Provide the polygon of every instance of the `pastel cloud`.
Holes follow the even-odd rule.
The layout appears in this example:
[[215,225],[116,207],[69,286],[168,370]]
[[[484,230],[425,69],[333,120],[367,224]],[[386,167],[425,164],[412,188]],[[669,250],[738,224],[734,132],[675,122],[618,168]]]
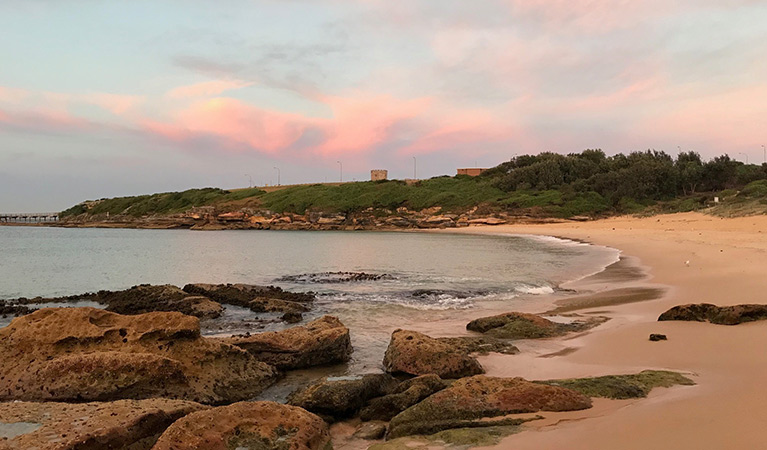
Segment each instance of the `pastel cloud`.
[[188,85],[178,87],[171,90],[165,95],[172,99],[182,99],[202,97],[210,97],[217,96],[227,91],[240,89],[251,85],[254,83],[238,80],[213,80],[204,82]]

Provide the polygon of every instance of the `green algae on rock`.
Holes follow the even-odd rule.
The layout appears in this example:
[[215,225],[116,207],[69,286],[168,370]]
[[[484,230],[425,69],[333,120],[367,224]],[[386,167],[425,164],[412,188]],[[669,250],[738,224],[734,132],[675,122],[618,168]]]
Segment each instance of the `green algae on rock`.
[[479,332],[496,338],[507,339],[537,339],[555,337],[569,333],[587,330],[603,322],[603,320],[594,318],[586,321],[577,321],[569,323],[558,323],[534,314],[513,312],[476,319],[467,324],[467,330]]
[[427,436],[417,436],[397,438],[387,442],[375,444],[369,447],[368,450],[407,450],[432,449],[436,446],[448,446],[452,449],[462,450],[477,447],[497,445],[504,437],[521,432],[521,427],[513,425],[506,426],[491,426],[479,428],[461,428],[446,430]]
[[677,385],[689,386],[696,384],[691,380],[680,373],[668,371],[646,370],[637,374],[623,375],[615,375],[585,378],[541,381],[537,383],[568,388],[581,393],[590,397],[598,397],[616,399],[645,398],[654,387],[671,387]]

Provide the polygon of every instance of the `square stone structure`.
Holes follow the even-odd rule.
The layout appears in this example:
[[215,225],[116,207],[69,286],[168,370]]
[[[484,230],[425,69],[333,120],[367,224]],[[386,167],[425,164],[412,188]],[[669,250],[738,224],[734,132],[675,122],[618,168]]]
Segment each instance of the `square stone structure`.
[[387,170],[377,169],[373,169],[375,170],[371,170],[371,181],[376,181],[387,180],[388,175],[388,171]]
[[484,172],[484,171],[489,170],[486,168],[461,168],[457,169],[457,175],[477,176]]

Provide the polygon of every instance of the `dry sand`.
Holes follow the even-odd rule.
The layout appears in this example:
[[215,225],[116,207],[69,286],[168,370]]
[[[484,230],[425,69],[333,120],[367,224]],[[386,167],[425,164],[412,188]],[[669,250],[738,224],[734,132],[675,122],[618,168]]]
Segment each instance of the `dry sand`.
[[[509,225],[460,229],[461,233],[538,234],[577,239],[620,249],[628,259],[637,258],[647,269],[651,289],[667,288],[649,296],[655,300],[617,304],[602,293],[597,308],[578,310],[581,314],[594,312],[613,319],[590,332],[566,339],[523,343],[521,355],[480,357],[490,376],[520,376],[531,379],[543,379],[636,372],[648,368],[691,372],[698,386],[654,390],[648,399],[625,401],[598,400],[596,408],[580,412],[551,414],[522,433],[508,437],[496,448],[520,450],[531,449],[767,449],[767,321],[730,326],[682,322],[657,322],[657,317],[666,310],[678,304],[707,302],[722,305],[749,303],[767,303],[767,216],[726,219],[691,213],[643,218],[616,218],[592,222],[536,225]],[[606,275],[589,280],[590,288],[608,289],[614,281]],[[636,300],[637,293],[629,290],[644,287],[635,282],[633,286],[620,286],[622,297]],[[649,342],[649,333],[665,333],[669,340],[664,342]],[[588,303],[581,299],[577,307],[588,307]],[[622,270],[633,271],[629,263]]]

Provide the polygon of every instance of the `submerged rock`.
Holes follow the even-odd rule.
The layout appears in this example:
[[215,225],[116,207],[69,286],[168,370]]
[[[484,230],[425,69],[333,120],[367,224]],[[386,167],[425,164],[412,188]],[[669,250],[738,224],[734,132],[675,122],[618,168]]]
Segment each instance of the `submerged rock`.
[[476,359],[469,356],[465,349],[458,345],[448,343],[414,331],[397,330],[393,332],[391,340],[385,354],[383,363],[386,371],[392,373],[402,373],[416,376],[420,375],[435,374],[443,378],[459,378],[484,373],[484,371]]
[[327,425],[322,419],[300,408],[269,402],[241,402],[226,406],[219,407],[193,413],[177,421],[164,432],[152,450],[231,450],[236,449],[249,450],[325,450],[330,448],[330,437]]
[[247,351],[257,359],[283,370],[297,369],[315,366],[336,364],[348,361],[352,351],[349,329],[342,324],[337,318],[330,316],[325,316],[306,325],[275,332],[267,332],[250,335],[242,335],[229,338],[223,338],[222,342],[234,345]]
[[375,274],[363,272],[324,272],[320,273],[308,273],[304,274],[283,276],[274,281],[279,282],[315,284],[346,283],[373,281],[394,279],[393,275],[385,274]]
[[473,320],[466,326],[467,330],[483,333],[497,338],[510,339],[536,339],[560,336],[570,332],[582,331],[597,325],[602,322],[594,319],[585,322],[557,323],[537,315],[517,312],[512,312]]
[[531,413],[542,411],[570,411],[591,408],[591,400],[583,394],[566,388],[535,383],[519,378],[495,378],[480,375],[455,381],[451,386],[430,396],[421,402],[394,417],[390,423],[387,439],[416,434],[430,434],[443,430],[455,428],[520,424],[525,420],[502,417],[510,414]]
[[0,400],[55,401],[105,401],[128,398],[135,399],[158,397],[192,400],[203,403],[225,403],[251,398],[273,383],[277,374],[275,368],[257,360],[239,347],[200,337],[199,319],[174,312],[160,312],[128,316],[93,308],[48,308],[14,320],[7,327],[0,329]]
[[188,414],[206,408],[196,403],[164,399],[124,400],[106,403],[81,403],[73,404],[49,402],[43,403],[16,402],[0,403],[0,450],[21,449],[58,450],[93,449],[128,449],[137,450],[150,449],[160,435],[176,420]]
[[741,323],[754,321],[767,320],[767,305],[749,304],[722,307],[711,304],[689,304],[674,307],[663,313],[658,319],[660,321],[690,321],[709,322],[714,324],[729,325],[736,325]]
[[320,415],[329,420],[343,418],[351,416],[361,409],[368,400],[391,393],[398,383],[393,377],[387,374],[370,374],[361,376],[325,377],[309,387],[297,391],[291,394],[288,399],[289,404],[301,407],[307,410]]
[[615,375],[584,378],[542,381],[539,383],[555,386],[560,386],[580,392],[590,397],[600,397],[614,399],[645,398],[654,387],[669,387],[677,385],[695,385],[693,381],[679,373],[667,371],[646,370],[637,374],[623,375]]
[[388,421],[401,412],[414,405],[431,395],[447,387],[447,383],[436,375],[432,374],[418,377],[405,381],[399,384],[392,394],[372,399],[366,407],[360,412],[360,418],[364,421],[379,420]]

